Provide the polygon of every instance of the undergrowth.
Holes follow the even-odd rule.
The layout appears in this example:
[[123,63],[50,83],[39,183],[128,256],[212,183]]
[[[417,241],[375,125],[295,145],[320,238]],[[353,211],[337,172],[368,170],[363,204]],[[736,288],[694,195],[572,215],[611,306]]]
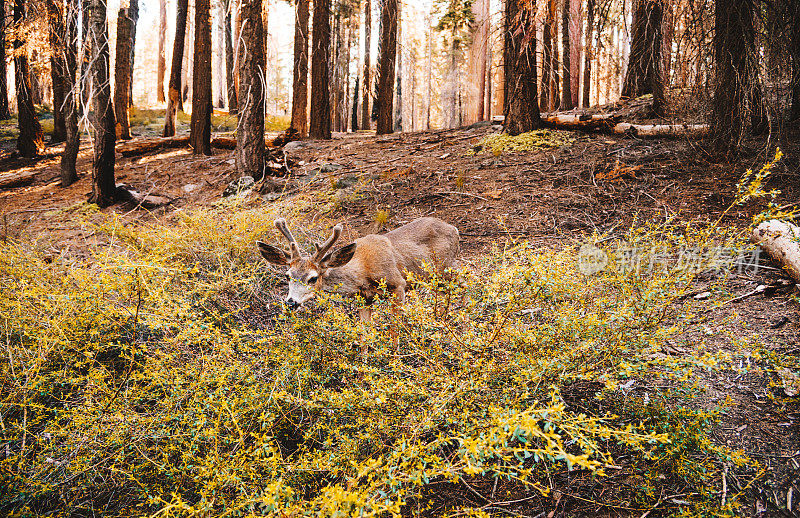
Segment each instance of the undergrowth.
[[[668,339],[679,333],[687,315],[677,300],[692,283],[693,270],[659,263],[652,272],[626,271],[612,255],[607,268],[588,276],[579,273],[578,246],[546,251],[520,241],[496,247],[477,268],[420,281],[398,315],[379,302],[374,322],[365,326],[351,315],[358,302],[320,295],[315,308],[299,314],[284,313],[277,303],[283,276],[256,258],[255,239],[278,240],[270,210],[222,207],[180,213],[174,223],[129,226],[110,218],[95,229],[107,239],[86,258],[51,255],[45,245],[8,244],[0,248],[0,357],[0,513],[16,516],[54,515],[243,516],[266,514],[300,516],[381,516],[413,513],[405,504],[443,483],[480,479],[512,481],[527,491],[550,496],[556,473],[590,474],[597,481],[624,473],[626,479],[599,506],[677,514],[737,515],[742,495],[729,490],[724,507],[720,502],[719,472],[725,462],[752,481],[762,475],[754,461],[709,441],[716,413],[641,399],[619,403],[620,387],[633,378],[673,378],[677,390],[691,384],[691,369],[729,368],[697,357],[675,365],[658,354]],[[741,233],[722,228],[682,229],[662,226],[632,230],[624,240],[648,248],[741,244]],[[572,383],[596,383],[599,389],[577,410],[560,396]],[[484,512],[454,500],[450,513]],[[678,502],[662,500],[664,484],[682,495]],[[395,354],[392,332],[399,334],[399,354]]]
[[540,129],[514,136],[502,133],[498,134],[492,134],[485,136],[473,150],[478,153],[484,149],[498,156],[504,152],[515,152],[534,151],[545,148],[553,148],[570,145],[575,141],[573,134],[566,131],[562,131],[546,129]]

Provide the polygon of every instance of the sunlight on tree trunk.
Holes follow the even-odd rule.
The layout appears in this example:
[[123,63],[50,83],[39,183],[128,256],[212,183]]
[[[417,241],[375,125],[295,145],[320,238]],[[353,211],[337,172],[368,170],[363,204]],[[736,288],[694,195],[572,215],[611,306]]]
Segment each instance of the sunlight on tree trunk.
[[251,176],[259,181],[264,175],[265,153],[264,128],[264,101],[263,88],[264,84],[263,35],[261,12],[261,0],[242,0],[240,6],[240,16],[242,20],[242,40],[249,43],[239,47],[240,98],[241,102],[235,152],[236,169],[238,174]]
[[[45,149],[42,130],[35,110],[32,93],[29,64],[27,54],[23,49],[24,45],[18,32],[13,44],[14,56],[16,91],[18,110],[18,120],[19,136],[17,140],[17,149],[21,157],[33,157]],[[25,0],[15,0],[14,9],[14,21],[17,26],[21,25],[26,17],[26,7]]]
[[329,83],[330,77],[329,73],[330,43],[331,38],[330,29],[330,0],[322,0],[315,3],[313,17],[312,47],[311,102],[309,136],[316,139],[331,139],[331,112]]
[[90,36],[92,41],[92,54],[91,67],[94,86],[92,104],[93,111],[92,120],[94,131],[94,157],[92,191],[89,201],[101,207],[112,205],[116,200],[115,170],[115,128],[114,111],[111,100],[110,81],[109,47],[105,0],[91,0]]
[[176,25],[173,49],[171,70],[165,119],[165,125],[163,133],[164,137],[174,136],[176,132],[177,111],[181,101],[181,93],[182,70],[186,28],[188,5],[188,0],[177,0],[176,17]]
[[296,5],[294,43],[294,62],[293,77],[291,126],[300,137],[306,137],[308,130],[307,106],[308,92],[308,33],[309,11],[309,0],[297,0]]
[[165,87],[166,61],[166,45],[167,23],[167,17],[166,0],[159,0],[159,39],[157,69],[157,102],[162,103],[166,100],[164,91]]
[[364,11],[364,22],[365,36],[363,52],[363,74],[361,116],[361,128],[367,130],[371,128],[370,119],[370,103],[371,81],[370,64],[371,54],[370,50],[371,46],[371,0],[365,0]]
[[77,67],[77,50],[79,43],[78,28],[81,11],[81,0],[68,0],[66,12],[64,40],[59,59],[63,60],[64,80],[64,111],[66,140],[60,166],[61,174],[61,186],[66,187],[77,181],[77,174],[76,165],[80,142],[80,135],[78,125],[78,104],[80,100],[80,84],[76,79]]
[[382,19],[381,45],[383,49],[378,77],[379,88],[376,103],[378,107],[377,134],[387,134],[393,132],[393,90],[395,74],[395,67],[397,44],[397,10],[398,0],[384,0]]

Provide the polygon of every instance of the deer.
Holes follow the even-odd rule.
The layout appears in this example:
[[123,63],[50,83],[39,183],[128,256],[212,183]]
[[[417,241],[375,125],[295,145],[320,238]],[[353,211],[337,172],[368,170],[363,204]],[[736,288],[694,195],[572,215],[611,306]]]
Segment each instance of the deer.
[[316,292],[325,291],[352,297],[361,296],[366,305],[358,311],[362,322],[370,322],[372,314],[371,304],[385,282],[385,290],[393,296],[393,312],[404,300],[411,275],[422,279],[428,276],[423,265],[430,264],[437,272],[444,273],[446,269],[456,267],[456,257],[459,252],[459,231],[455,227],[435,217],[422,217],[384,234],[369,234],[331,252],[342,233],[342,224],[335,225],[329,238],[322,245],[315,243],[315,252],[311,255],[303,255],[284,218],[275,219],[275,226],[289,243],[289,251],[257,240],[258,250],[264,259],[271,264],[288,267],[284,274],[290,286],[285,301],[289,310],[296,310],[314,297]]

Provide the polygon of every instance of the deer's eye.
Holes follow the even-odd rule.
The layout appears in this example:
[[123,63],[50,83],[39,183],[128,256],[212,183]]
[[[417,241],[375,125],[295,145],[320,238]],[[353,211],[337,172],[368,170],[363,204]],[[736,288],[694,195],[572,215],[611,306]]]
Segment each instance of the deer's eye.
[[311,276],[307,279],[307,283],[310,284],[314,284],[317,282],[318,278],[318,276],[314,275],[315,276]]
[[287,281],[290,280],[291,280],[291,276],[289,272],[287,270],[284,275]]

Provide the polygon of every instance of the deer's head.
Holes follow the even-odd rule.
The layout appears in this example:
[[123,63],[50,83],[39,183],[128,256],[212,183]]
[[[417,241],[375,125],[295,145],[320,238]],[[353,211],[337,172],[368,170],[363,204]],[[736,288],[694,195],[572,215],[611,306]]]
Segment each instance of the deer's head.
[[316,252],[311,255],[303,255],[296,241],[287,226],[285,219],[281,218],[274,221],[275,225],[289,243],[290,251],[258,241],[257,245],[262,257],[269,262],[276,265],[289,266],[285,273],[289,286],[286,302],[290,309],[296,309],[315,296],[315,290],[324,289],[326,272],[330,269],[345,265],[352,259],[357,245],[353,243],[331,252],[330,250],[339,238],[342,230],[341,225],[333,226],[332,234],[322,245],[315,243]]

